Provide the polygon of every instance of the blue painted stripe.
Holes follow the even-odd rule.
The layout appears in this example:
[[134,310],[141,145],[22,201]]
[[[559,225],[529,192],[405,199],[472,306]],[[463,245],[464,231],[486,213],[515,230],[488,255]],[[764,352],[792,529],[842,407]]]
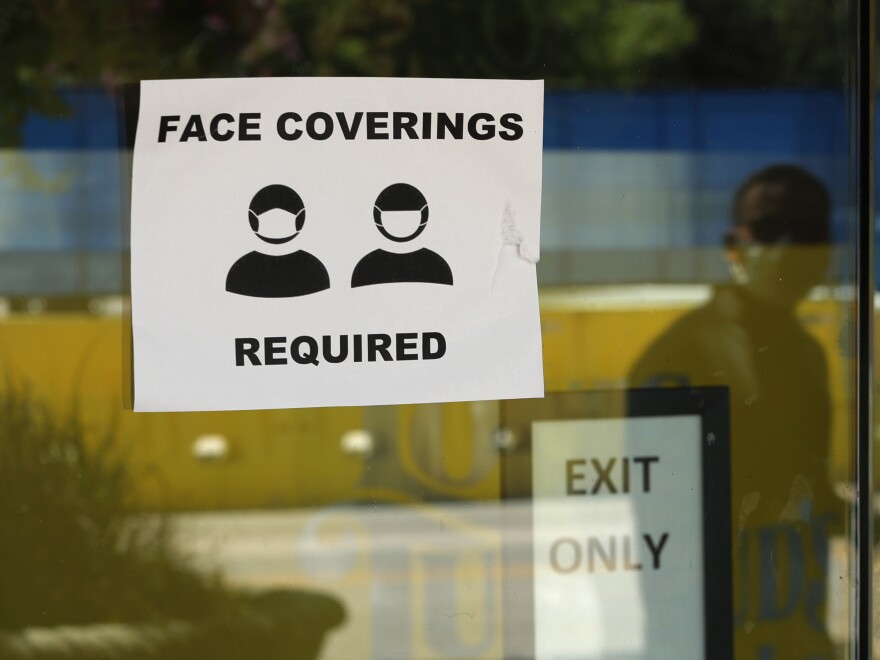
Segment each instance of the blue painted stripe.
[[[669,91],[549,91],[545,97],[544,149],[565,150],[617,150],[752,153],[770,153],[795,155],[845,153],[848,149],[847,112],[843,91],[806,90]],[[117,118],[114,99],[103,89],[72,89],[61,92],[72,113],[70,117],[47,117],[34,114],[28,116],[23,127],[23,146],[27,149],[115,149],[117,145]]]
[[827,90],[800,90],[740,91],[552,92],[545,96],[545,149],[571,149],[756,153],[813,154],[846,152],[848,146],[847,119],[845,97],[842,92]]
[[114,98],[105,90],[89,89],[68,89],[60,93],[63,100],[70,110],[70,115],[65,117],[50,117],[33,113],[27,116],[22,129],[22,146],[26,149],[66,150],[81,149],[114,149],[118,147],[116,106]]

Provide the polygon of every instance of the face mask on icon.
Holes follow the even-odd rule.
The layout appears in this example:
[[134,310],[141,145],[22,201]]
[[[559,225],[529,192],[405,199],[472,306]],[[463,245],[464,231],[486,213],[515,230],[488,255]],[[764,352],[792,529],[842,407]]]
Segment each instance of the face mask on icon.
[[257,235],[262,239],[271,243],[281,243],[289,241],[297,235],[301,226],[298,222],[305,209],[301,209],[298,213],[294,214],[281,209],[271,209],[258,216]]
[[760,244],[741,247],[741,260],[731,263],[730,268],[733,281],[742,286],[757,298],[771,305],[782,307],[792,307],[805,297],[811,288],[821,283],[827,270],[829,251],[827,246],[779,244],[766,245]]
[[414,210],[410,211],[381,211],[381,223],[382,227],[390,236],[400,239],[406,239],[414,236],[419,230],[423,223],[421,210]]

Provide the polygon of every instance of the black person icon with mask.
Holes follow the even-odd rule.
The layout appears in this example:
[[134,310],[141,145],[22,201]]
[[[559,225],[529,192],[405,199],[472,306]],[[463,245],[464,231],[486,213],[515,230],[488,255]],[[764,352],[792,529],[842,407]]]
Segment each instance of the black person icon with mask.
[[[313,255],[302,250],[276,255],[254,251],[241,257],[230,269],[226,281],[226,290],[241,295],[266,298],[276,298],[302,296],[324,290],[330,287],[328,272],[322,263]],[[252,199],[249,210],[249,220],[251,228],[259,239],[270,245],[283,245],[294,239],[302,230],[305,220],[305,210],[303,201],[293,189],[283,185],[276,184],[264,187]]]
[[[356,287],[389,283],[415,282],[453,285],[453,276],[447,262],[438,254],[426,248],[422,248],[413,252],[399,253],[378,249],[364,256],[353,270],[351,286]],[[423,232],[428,221],[429,211],[426,199],[418,189],[411,185],[403,183],[396,183],[384,189],[377,198],[373,210],[374,221],[379,232],[386,238],[398,244],[413,240]]]

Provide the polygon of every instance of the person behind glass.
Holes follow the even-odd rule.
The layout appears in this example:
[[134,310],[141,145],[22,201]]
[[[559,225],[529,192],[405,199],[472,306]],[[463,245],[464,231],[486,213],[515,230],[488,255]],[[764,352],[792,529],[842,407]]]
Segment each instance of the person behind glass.
[[273,253],[253,251],[239,258],[229,270],[226,281],[226,290],[232,293],[253,297],[276,298],[302,296],[328,289],[330,285],[328,271],[318,258],[303,250],[290,250],[286,245],[298,236],[305,224],[306,210],[302,199],[295,190],[280,184],[273,184],[259,190],[252,199],[248,212],[249,225],[254,234],[263,244],[263,249]]
[[733,222],[725,237],[725,252],[733,283],[716,287],[709,301],[674,323],[639,358],[628,379],[633,387],[724,385],[729,387],[731,402],[731,459],[735,634],[735,658],[752,660],[832,658],[832,646],[826,630],[826,582],[828,537],[842,521],[843,508],[831,489],[829,469],[831,414],[826,360],[819,343],[806,332],[796,316],[796,305],[827,275],[830,253],[830,198],[824,183],[798,166],[775,165],[753,174],[737,190],[733,204]]

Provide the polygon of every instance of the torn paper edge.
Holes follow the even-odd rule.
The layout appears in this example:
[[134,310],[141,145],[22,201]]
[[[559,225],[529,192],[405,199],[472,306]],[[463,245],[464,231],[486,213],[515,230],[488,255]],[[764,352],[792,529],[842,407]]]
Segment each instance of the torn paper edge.
[[518,228],[516,224],[516,213],[509,201],[505,203],[502,219],[502,241],[503,245],[516,247],[519,257],[532,264],[537,264],[539,260],[538,252],[531,249],[522,233]]
[[512,247],[516,249],[519,258],[533,265],[537,264],[539,260],[538,254],[532,251],[528,245],[523,234],[517,227],[515,218],[516,214],[511,202],[506,201],[502,217],[502,243],[493,273],[491,281],[490,289],[494,290],[498,273],[500,266],[504,249],[508,247]]

